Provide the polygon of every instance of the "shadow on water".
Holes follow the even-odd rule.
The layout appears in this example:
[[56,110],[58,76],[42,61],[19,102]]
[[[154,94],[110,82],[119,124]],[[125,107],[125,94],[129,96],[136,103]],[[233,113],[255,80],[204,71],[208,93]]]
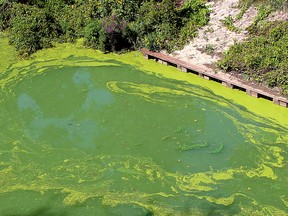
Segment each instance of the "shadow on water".
[[138,205],[136,204],[120,204],[114,207],[108,207],[105,213],[110,216],[125,216],[129,215],[138,216],[154,216],[154,213],[146,208]]
[[2,215],[4,216],[13,216],[11,215],[16,216],[68,216],[69,214],[64,211],[56,211],[49,207],[40,207],[29,213],[21,214],[16,214],[12,213]]

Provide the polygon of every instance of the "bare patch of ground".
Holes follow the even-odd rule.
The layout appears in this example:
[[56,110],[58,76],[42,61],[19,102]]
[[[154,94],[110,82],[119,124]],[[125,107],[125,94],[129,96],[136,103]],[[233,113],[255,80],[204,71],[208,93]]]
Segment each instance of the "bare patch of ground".
[[[240,42],[244,40],[248,37],[248,33],[246,30],[252,23],[258,12],[256,7],[252,5],[251,7],[247,9],[240,20],[237,20],[236,17],[242,10],[238,7],[239,3],[239,0],[215,0],[207,3],[207,6],[209,6],[211,11],[209,23],[198,31],[197,37],[195,38],[181,50],[175,51],[169,55],[174,57],[188,62],[195,65],[207,66],[210,68],[216,68],[214,64],[223,57],[223,52],[231,46],[237,42]],[[288,15],[287,11],[278,11],[273,13],[268,17],[267,21],[282,20],[288,20]],[[231,31],[224,26],[223,21],[227,16],[231,16],[235,21],[234,26],[238,28],[238,32]]]
[[[240,42],[244,40],[248,37],[248,33],[246,30],[252,23],[258,12],[257,8],[253,5],[247,9],[240,20],[236,20],[236,16],[242,11],[239,7],[239,0],[213,0],[207,3],[211,10],[209,23],[198,31],[197,37],[195,38],[181,50],[178,50],[168,55],[200,67],[204,70],[214,72],[224,77],[241,82],[247,85],[278,95],[280,94],[278,89],[271,89],[261,84],[256,83],[251,80],[248,80],[240,74],[232,73],[227,74],[216,67],[215,63],[223,57],[223,53],[231,46],[237,42]],[[288,20],[288,12],[277,12],[273,13],[268,17],[267,21],[282,20]],[[224,26],[223,20],[230,15],[235,20],[234,26],[238,28],[238,32],[231,31]],[[165,51],[162,52],[167,54]]]
[[269,16],[267,20],[270,21],[276,21],[274,20],[281,21],[287,21],[288,19],[288,11],[279,11],[275,12],[269,15]]
[[230,46],[237,42],[244,40],[247,36],[247,32],[245,29],[252,23],[253,19],[257,14],[257,10],[253,7],[249,8],[243,16],[242,19],[236,22],[235,26],[239,28],[240,32],[238,33],[229,30],[224,26],[223,21],[227,16],[236,17],[240,13],[240,9],[238,7],[238,0],[224,0],[220,1],[212,1],[206,4],[211,8],[210,20],[209,23],[198,31],[198,36],[192,40],[189,44],[185,46],[182,50],[178,50],[170,54],[170,55],[174,57],[188,62],[192,64],[199,65],[205,65],[213,68],[213,64],[221,58],[223,51],[227,50]]

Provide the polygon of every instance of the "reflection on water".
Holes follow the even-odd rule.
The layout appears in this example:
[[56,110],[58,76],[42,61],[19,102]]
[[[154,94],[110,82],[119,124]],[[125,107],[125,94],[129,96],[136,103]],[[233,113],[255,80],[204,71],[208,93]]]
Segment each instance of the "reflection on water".
[[101,109],[103,106],[112,104],[114,101],[114,99],[110,92],[108,90],[96,89],[92,89],[90,90],[86,90],[88,91],[86,99],[82,106],[82,109],[86,111],[90,109]]
[[51,143],[54,146],[60,146],[67,145],[67,143],[72,143],[76,146],[86,148],[90,147],[91,148],[95,147],[95,141],[100,131],[95,121],[88,119],[84,119],[75,123],[72,118],[61,119],[49,118],[46,119],[35,119],[31,121],[28,133],[30,132],[32,139],[45,139],[43,140],[50,139],[54,136],[60,136],[58,140]]
[[74,83],[77,85],[81,85],[89,87],[93,85],[91,81],[91,77],[89,71],[85,68],[80,68],[82,69],[74,73],[73,78]]
[[32,111],[41,115],[41,112],[39,107],[35,101],[34,102],[33,98],[25,93],[22,93],[18,98],[17,102],[19,110],[22,111],[20,110],[25,110],[30,109]]
[[[0,212],[7,215],[21,214],[24,207],[31,206],[28,215],[41,210],[50,212],[50,205],[57,211],[70,215],[243,215],[285,215],[288,201],[285,191],[288,179],[287,159],[288,128],[273,121],[250,112],[240,105],[226,99],[203,87],[151,75],[115,61],[113,66],[103,66],[103,60],[100,66],[87,67],[80,66],[45,69],[45,74],[38,74],[31,69],[30,75],[16,85],[6,84],[6,89],[1,94],[1,121],[6,123],[0,125],[0,184]],[[28,196],[32,203],[24,203]],[[74,64],[78,62],[73,58]]]

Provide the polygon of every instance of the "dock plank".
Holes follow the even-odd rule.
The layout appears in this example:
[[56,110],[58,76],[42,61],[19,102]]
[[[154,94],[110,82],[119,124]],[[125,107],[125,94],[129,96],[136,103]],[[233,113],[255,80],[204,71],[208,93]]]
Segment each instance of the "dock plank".
[[171,65],[177,67],[180,71],[185,72],[191,72],[197,74],[205,79],[209,80],[213,80],[218,82],[229,88],[236,89],[244,90],[248,94],[253,97],[260,98],[258,97],[264,98],[270,100],[274,103],[284,107],[288,108],[288,99],[284,97],[275,95],[256,88],[254,86],[250,86],[239,81],[231,79],[228,73],[226,76],[220,75],[211,70],[208,70],[199,66],[191,64],[182,60],[177,59],[162,53],[154,52],[143,48],[140,50],[143,54],[145,58],[149,59],[153,59],[160,63],[167,65]]

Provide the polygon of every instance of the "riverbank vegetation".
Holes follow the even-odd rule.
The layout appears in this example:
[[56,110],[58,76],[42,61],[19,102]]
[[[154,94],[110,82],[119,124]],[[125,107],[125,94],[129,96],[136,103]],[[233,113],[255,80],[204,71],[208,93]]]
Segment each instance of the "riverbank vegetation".
[[[0,0],[0,33],[5,31],[10,43],[15,47],[19,55],[24,58],[41,49],[51,47],[56,43],[74,42],[79,38],[84,38],[84,44],[88,47],[106,52],[126,50],[136,50],[143,47],[155,51],[166,49],[168,52],[180,48],[195,36],[198,28],[207,24],[209,17],[209,10],[205,5],[206,0],[136,0],[132,1],[124,0],[45,0]],[[228,16],[223,20],[223,24],[232,31],[238,32],[240,30],[234,26],[234,22],[242,17],[249,7],[254,4],[258,9],[258,13],[251,26],[247,29],[250,35],[246,41],[237,43],[224,53],[224,57],[217,65],[228,72],[235,71],[242,74],[246,79],[264,83],[271,87],[278,87],[284,95],[288,95],[288,62],[287,58],[288,52],[288,21],[270,22],[266,23],[266,19],[273,11],[287,9],[287,0],[240,0],[241,12],[234,18]],[[206,47],[205,52],[211,54],[214,49],[211,45]]]
[[288,4],[287,0],[240,0],[240,6],[242,9],[243,10],[247,9],[254,4],[254,5],[270,7],[274,9],[279,10],[287,9]]
[[[265,0],[267,1],[262,1],[242,0],[242,5],[245,10],[247,4],[257,3],[258,10],[258,14],[254,19],[253,23],[247,28],[249,35],[248,39],[242,43],[237,43],[224,53],[224,56],[222,60],[218,62],[218,66],[228,72],[233,71],[243,74],[246,79],[251,80],[268,85],[270,87],[277,87],[284,95],[288,95],[288,45],[288,21],[274,21],[267,22],[267,16],[275,10],[287,8],[287,2],[283,0],[273,1]],[[264,2],[267,5],[263,5]]]
[[209,11],[202,0],[189,0],[184,2],[173,0],[137,0],[133,1],[123,0],[93,0],[89,1],[79,0],[49,0],[45,1],[35,0],[2,0],[0,3],[0,31],[9,30],[9,39],[21,56],[28,56],[40,49],[52,46],[54,42],[72,42],[79,38],[84,37],[87,46],[107,52],[112,51],[118,51],[124,49],[137,49],[141,47],[145,47],[151,50],[167,49],[169,51],[182,46],[196,34],[196,30],[207,23],[209,18]]

